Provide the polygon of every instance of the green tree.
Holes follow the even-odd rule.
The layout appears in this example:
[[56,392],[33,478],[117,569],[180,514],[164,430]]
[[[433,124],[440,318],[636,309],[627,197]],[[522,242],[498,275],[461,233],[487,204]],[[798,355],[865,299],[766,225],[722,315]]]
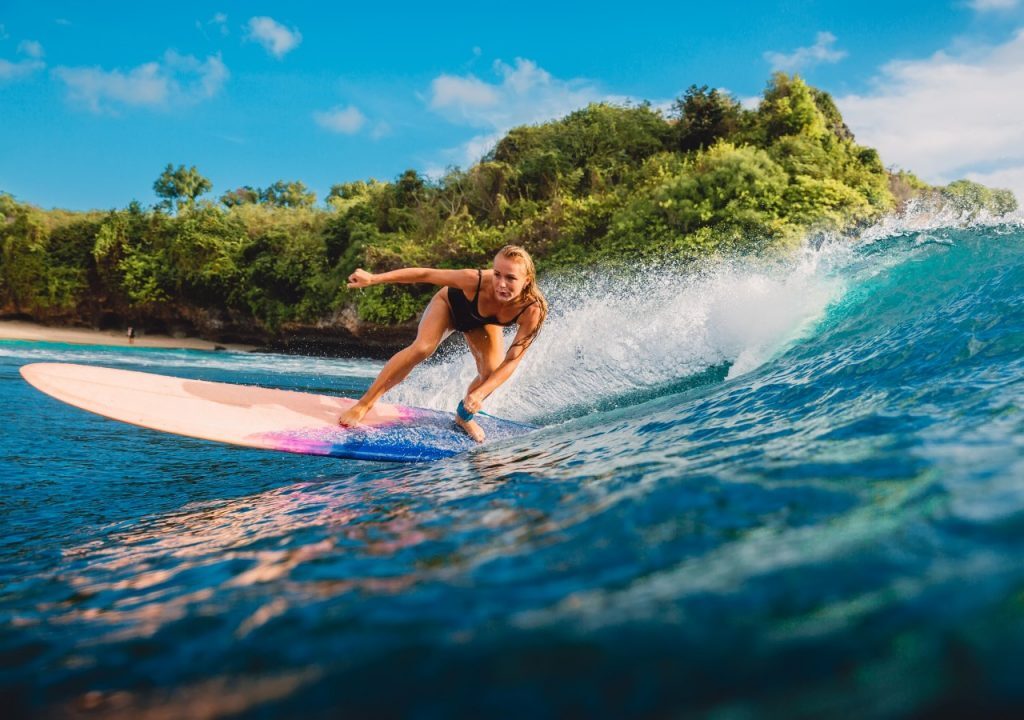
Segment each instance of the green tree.
[[418,203],[423,199],[426,186],[426,181],[415,170],[409,169],[404,172],[394,184],[394,199],[397,206],[409,207]]
[[229,264],[223,254],[224,242],[220,241],[211,247],[216,250],[215,260],[237,267],[238,275],[229,301],[232,306],[242,308],[269,329],[276,330],[283,323],[296,320],[311,322],[328,311],[340,278],[336,276],[328,277],[327,252],[320,214],[277,210],[257,206],[242,213],[247,225],[246,232],[233,247],[234,256]]
[[981,184],[966,179],[962,179],[950,183],[941,189],[942,196],[961,212],[972,215],[984,212],[1000,215],[1017,210],[1017,201],[1012,191],[999,189],[991,189]]
[[782,200],[788,181],[785,173],[764,150],[748,146],[737,147],[727,143],[720,143],[696,156],[690,172],[667,181],[657,191],[655,196],[667,220],[683,232],[691,232],[704,225],[730,225],[758,229],[768,234],[784,212]]
[[99,278],[111,309],[119,311],[125,310],[151,311],[174,298],[173,263],[168,256],[168,247],[172,236],[174,219],[159,213],[144,213],[136,206],[123,211],[112,211],[99,225],[92,253]]
[[992,194],[991,207],[994,213],[1000,215],[1015,212],[1018,208],[1018,202],[1012,190],[1006,189],[992,189]]
[[765,140],[769,142],[786,135],[804,134],[813,137],[819,137],[827,131],[829,125],[823,112],[819,109],[814,92],[799,76],[777,72],[772,76],[757,112],[757,124],[764,134]]
[[173,297],[187,298],[190,303],[206,307],[223,306],[237,280],[238,272],[235,262],[238,251],[244,242],[244,228],[235,214],[223,212],[215,207],[204,207],[175,219],[166,236],[167,243],[163,253],[171,269],[168,280],[172,283]]
[[738,102],[730,96],[715,89],[709,89],[707,85],[701,86],[691,85],[684,95],[674,102],[670,116],[677,120],[672,132],[674,148],[679,151],[688,152],[712,146],[717,140],[734,135],[741,127],[743,111]]
[[670,256],[692,259],[719,249],[748,249],[766,244],[787,234],[784,198],[789,181],[785,172],[763,149],[720,142],[711,148],[701,151],[681,165],[663,158],[653,158],[647,171],[648,180],[612,218],[607,237],[600,242],[600,254],[612,259]]
[[372,179],[368,181],[357,181],[332,185],[325,201],[328,206],[337,210],[346,210],[352,206],[362,204],[370,200],[374,194],[386,188],[386,184]]
[[508,204],[506,193],[509,182],[513,175],[511,168],[504,163],[483,161],[466,171],[456,168],[450,170],[441,180],[437,201],[440,203],[444,215],[449,218],[457,216],[464,208],[475,218],[482,221],[500,222]]
[[602,191],[621,182],[648,157],[665,150],[670,134],[670,128],[660,113],[646,104],[624,107],[602,104],[592,104],[585,108],[571,113],[563,119],[537,126],[513,128],[495,147],[484,160],[503,164],[511,170],[507,175],[506,197],[518,199],[549,200],[564,193],[578,195]]
[[38,281],[46,275],[46,260],[45,255],[47,239],[41,216],[29,206],[19,203],[9,194],[0,192],[0,292],[4,306],[9,304],[15,312],[27,312],[37,308],[40,299]]
[[815,88],[811,88],[812,95],[814,99],[815,104],[824,117],[827,126],[836,137],[842,140],[854,141],[854,137],[853,133],[845,123],[835,103],[830,94],[822,90]]
[[303,208],[311,208],[316,202],[316,194],[308,189],[301,181],[286,182],[278,181],[260,192],[260,198],[263,203],[272,207]]
[[224,206],[229,208],[247,204],[256,204],[260,202],[260,191],[250,186],[246,185],[227,192],[221,196],[220,201]]
[[191,209],[195,204],[197,198],[212,189],[212,184],[208,179],[201,175],[195,166],[186,169],[183,164],[174,169],[173,164],[168,164],[163,172],[154,183],[153,187],[156,194],[164,199],[158,206],[177,212],[184,208]]

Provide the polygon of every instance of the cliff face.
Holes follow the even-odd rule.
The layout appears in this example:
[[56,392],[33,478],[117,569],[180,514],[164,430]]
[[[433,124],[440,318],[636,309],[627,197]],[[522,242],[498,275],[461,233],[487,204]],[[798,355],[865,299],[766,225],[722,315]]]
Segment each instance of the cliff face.
[[264,349],[277,352],[344,357],[368,357],[386,359],[402,348],[408,346],[416,336],[416,325],[412,323],[401,326],[377,326],[366,328],[358,335],[348,333],[344,328],[325,326],[308,326],[298,325],[288,328],[287,332],[263,342],[255,343]]
[[385,325],[369,323],[357,323],[353,325],[343,322],[322,321],[315,324],[291,323],[282,327],[278,333],[261,336],[253,334],[251,343],[272,351],[310,355],[323,355],[345,357],[363,357],[386,358],[410,344],[416,337],[417,323],[412,322],[395,325]]

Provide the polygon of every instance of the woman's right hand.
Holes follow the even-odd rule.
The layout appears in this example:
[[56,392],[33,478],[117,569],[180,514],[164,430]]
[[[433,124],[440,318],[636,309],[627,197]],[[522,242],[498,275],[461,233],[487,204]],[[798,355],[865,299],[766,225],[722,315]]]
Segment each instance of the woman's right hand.
[[362,288],[369,287],[372,283],[373,275],[359,267],[348,278],[348,282],[347,287],[351,289],[354,288]]

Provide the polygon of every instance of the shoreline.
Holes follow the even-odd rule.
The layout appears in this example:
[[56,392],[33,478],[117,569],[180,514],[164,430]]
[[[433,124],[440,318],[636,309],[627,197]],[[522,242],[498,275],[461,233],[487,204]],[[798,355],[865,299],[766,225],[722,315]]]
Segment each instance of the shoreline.
[[50,327],[29,321],[2,319],[0,323],[0,341],[10,340],[15,341],[44,342],[121,347],[130,347],[210,351],[223,350],[235,352],[250,352],[258,350],[258,346],[233,343],[219,343],[192,337],[174,337],[169,335],[140,333],[136,335],[134,342],[130,343],[124,332],[115,330],[98,330],[86,328],[64,328]]

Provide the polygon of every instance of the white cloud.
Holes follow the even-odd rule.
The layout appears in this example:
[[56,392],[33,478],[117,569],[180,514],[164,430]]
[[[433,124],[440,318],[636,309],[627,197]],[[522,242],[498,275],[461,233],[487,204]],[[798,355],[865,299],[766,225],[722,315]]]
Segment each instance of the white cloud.
[[32,58],[38,59],[43,57],[45,53],[41,44],[36,41],[25,40],[18,44],[18,52],[27,55]]
[[169,50],[160,61],[145,63],[127,71],[107,70],[97,67],[57,67],[52,73],[67,86],[69,99],[85,106],[94,112],[113,111],[119,106],[130,106],[160,108],[192,104],[211,97],[217,93],[229,77],[229,72],[219,55],[212,55],[201,61],[190,55],[182,55]]
[[838,106],[860,142],[878,149],[885,163],[894,163],[916,173],[932,183],[942,183],[968,175],[993,178],[1005,183],[1024,201],[1024,94],[1012,89],[1024,86],[1024,30],[1019,30],[1009,42],[993,47],[971,49],[970,55],[954,56],[941,51],[927,59],[892,62],[883,67],[871,93],[835,98]]
[[762,100],[762,95],[757,95],[755,96],[748,96],[739,98],[739,103],[744,109],[751,110],[757,110]]
[[59,67],[54,70],[54,74],[67,85],[70,99],[87,105],[93,111],[99,112],[104,101],[132,105],[157,105],[165,103],[169,92],[169,84],[166,75],[161,72],[160,63],[151,62],[139,66],[125,73],[117,70],[105,71],[98,67]]
[[41,69],[45,68],[45,62],[30,59],[17,62],[13,62],[0,58],[0,82],[13,81],[25,78]]
[[229,31],[227,23],[228,17],[225,13],[217,12],[209,20],[205,22],[198,20],[195,22],[196,26],[206,37],[206,27],[212,26],[218,30],[222,36],[228,35]]
[[443,74],[433,80],[428,103],[431,108],[452,122],[479,128],[484,130],[459,147],[445,151],[448,161],[466,167],[476,162],[511,128],[519,125],[539,123],[561,117],[594,102],[627,103],[630,98],[607,94],[592,82],[578,79],[564,80],[556,78],[532,61],[518,57],[512,66],[497,60],[492,67],[498,81],[489,83],[470,75],[458,76]]
[[[216,95],[230,77],[230,73],[221,59],[220,54],[208,56],[204,62],[190,55],[180,55],[173,51],[167,51],[164,59],[165,67],[175,76],[171,84],[175,96],[180,100],[190,102],[207,99]],[[181,84],[180,80],[186,80],[185,85]]]
[[279,59],[296,47],[301,43],[302,37],[297,28],[288,29],[268,16],[251,17],[248,23],[248,39],[258,42],[265,50]]
[[421,171],[421,175],[425,176],[429,180],[433,182],[440,181],[447,173],[447,169],[438,165],[428,165]]
[[440,109],[453,107],[461,109],[493,106],[498,102],[499,96],[494,87],[472,76],[461,77],[443,74],[432,80],[431,87],[432,94],[430,106],[434,109]]
[[974,11],[983,12],[994,10],[1003,10],[1016,8],[1020,0],[971,0],[968,4]]
[[505,131],[491,133],[478,135],[472,138],[462,146],[461,151],[466,165],[470,165],[476,162],[491,150],[502,138],[505,134]]
[[494,68],[504,79],[503,84],[516,95],[522,95],[538,87],[549,86],[552,82],[552,76],[533,62],[529,60],[517,58],[514,66],[507,65],[500,60],[495,61]]
[[366,122],[365,116],[354,105],[346,108],[337,107],[329,111],[317,112],[313,113],[314,121],[322,127],[333,132],[344,134],[353,134],[359,132]]
[[846,51],[833,48],[836,38],[832,33],[823,31],[817,34],[814,46],[800,48],[788,54],[770,51],[764,53],[765,60],[769,62],[774,70],[793,72],[823,63],[835,63],[843,59],[847,55]]
[[1018,166],[989,172],[968,172],[965,178],[994,188],[1008,188],[1014,190],[1019,202],[1024,202],[1024,162]]

